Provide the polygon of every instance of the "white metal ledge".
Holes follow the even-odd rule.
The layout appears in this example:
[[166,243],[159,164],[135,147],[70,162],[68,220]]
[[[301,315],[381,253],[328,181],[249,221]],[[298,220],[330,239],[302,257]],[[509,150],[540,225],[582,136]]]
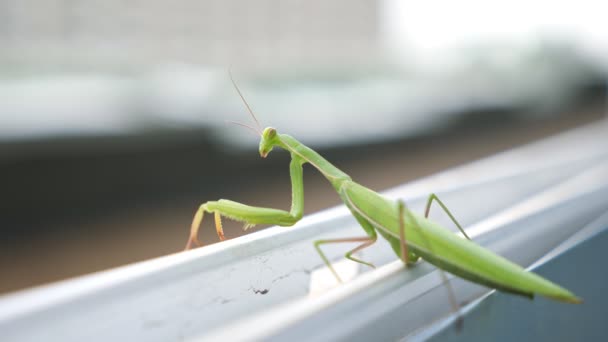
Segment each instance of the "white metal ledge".
[[[406,271],[384,241],[367,250],[360,256],[380,267],[374,270],[351,263],[340,263],[341,271],[351,279],[340,286],[324,275],[323,264],[312,247],[312,241],[323,238],[361,235],[362,231],[344,207],[337,207],[305,218],[292,228],[276,227],[222,243],[0,297],[0,341],[34,341],[49,340],[72,341],[144,340],[149,341],[200,340],[394,340],[406,338],[439,338],[449,322],[450,306],[436,269],[424,261]],[[557,258],[577,244],[564,242],[608,211],[608,130],[605,123],[597,123],[522,148],[510,151],[386,191],[387,196],[403,198],[411,209],[421,211],[428,193],[435,192],[442,198],[477,242],[526,267],[532,265],[556,247],[563,246],[552,256]],[[450,276],[458,300],[465,305],[486,296],[491,290]],[[585,289],[573,275],[559,277],[559,283],[585,298]],[[502,301],[523,303],[521,311],[546,302],[542,299],[528,301],[515,296],[502,296]],[[331,246],[324,249],[333,261],[339,261],[349,246]],[[436,221],[452,227],[446,216],[436,209],[431,214]],[[550,309],[567,313],[571,305],[555,304]],[[467,314],[466,327],[475,326],[474,315]],[[560,276],[559,268],[550,275]]]

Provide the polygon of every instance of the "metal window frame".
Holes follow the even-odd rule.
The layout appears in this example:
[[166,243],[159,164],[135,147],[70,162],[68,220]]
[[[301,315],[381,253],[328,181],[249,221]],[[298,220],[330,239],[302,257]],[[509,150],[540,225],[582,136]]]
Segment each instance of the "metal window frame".
[[[71,341],[143,340],[152,341],[179,340],[367,340],[425,339],[441,335],[452,316],[444,287],[436,269],[423,262],[406,271],[384,242],[367,250],[361,257],[380,266],[373,270],[351,264],[344,269],[357,273],[349,282],[310,293],[319,281],[329,281],[323,276],[322,263],[312,247],[312,241],[323,238],[362,235],[362,231],[344,207],[340,206],[306,217],[292,228],[273,227],[260,232],[192,251],[167,256],[7,295],[0,297],[0,339],[26,341],[52,340]],[[608,210],[608,125],[602,122],[574,130],[386,191],[386,196],[403,198],[412,210],[421,210],[429,193],[437,193],[457,216],[475,241],[528,268],[560,245],[560,250],[544,261],[558,260],[591,236],[573,237]],[[460,302],[466,304],[467,326],[475,326],[473,308],[489,301],[491,290],[451,276],[450,281]],[[585,289],[571,276],[560,279],[563,285],[579,293]],[[346,248],[324,248],[331,260],[339,261]],[[448,219],[438,210],[432,213],[434,220],[451,227]],[[523,301],[518,297],[505,296],[507,303]],[[529,309],[545,301],[541,299],[526,304]],[[568,310],[569,305],[561,304],[555,310]]]

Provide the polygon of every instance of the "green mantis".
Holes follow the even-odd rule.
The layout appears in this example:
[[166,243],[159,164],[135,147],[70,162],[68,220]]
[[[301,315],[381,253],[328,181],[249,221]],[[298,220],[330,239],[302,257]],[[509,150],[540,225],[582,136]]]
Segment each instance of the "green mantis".
[[[303,165],[309,163],[328,180],[365,232],[364,236],[315,241],[314,246],[324,262],[340,282],[339,276],[321,249],[321,245],[336,243],[359,243],[356,247],[346,253],[345,258],[373,267],[371,263],[356,258],[352,255],[374,244],[380,235],[388,241],[397,256],[407,265],[411,265],[421,258],[441,269],[473,282],[502,291],[531,298],[538,295],[570,303],[581,303],[581,299],[566,289],[534,273],[530,272],[498,255],[472,242],[455,218],[435,194],[429,196],[424,215],[419,215],[409,210],[401,200],[393,201],[355,182],[345,173],[337,168],[316,152],[287,134],[281,134],[274,128],[268,127],[263,130],[234,81],[235,88],[258,126],[257,132],[260,136],[259,155],[265,159],[274,148],[281,148],[291,154],[290,172],[292,188],[292,202],[290,211],[250,206],[224,199],[206,202],[199,207],[194,216],[186,250],[200,244],[197,234],[205,213],[214,213],[217,234],[221,240],[225,240],[221,220],[222,216],[245,223],[246,227],[258,224],[269,224],[283,226],[292,226],[302,218],[304,202],[303,185]],[[463,237],[453,233],[428,219],[430,207],[436,201],[461,231]]]

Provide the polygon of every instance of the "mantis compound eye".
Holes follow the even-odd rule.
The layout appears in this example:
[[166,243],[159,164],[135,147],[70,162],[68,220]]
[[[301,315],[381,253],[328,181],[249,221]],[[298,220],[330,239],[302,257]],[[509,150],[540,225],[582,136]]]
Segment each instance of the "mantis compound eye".
[[271,127],[267,127],[264,132],[264,137],[265,135],[266,139],[271,139],[275,137],[277,133],[276,134],[276,129]]

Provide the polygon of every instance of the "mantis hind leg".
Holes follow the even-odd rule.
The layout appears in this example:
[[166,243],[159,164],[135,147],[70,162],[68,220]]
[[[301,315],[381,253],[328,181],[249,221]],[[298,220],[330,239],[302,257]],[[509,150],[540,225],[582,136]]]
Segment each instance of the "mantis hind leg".
[[[442,280],[442,282],[446,287],[449,302],[453,312],[456,313],[456,328],[458,332],[462,329],[463,319],[460,313],[460,305],[458,304],[454,290],[449,281],[445,273],[442,269],[438,268],[439,274]],[[400,237],[404,235],[405,230],[404,221],[404,215],[409,215],[411,219],[415,219],[410,212],[405,210],[405,204],[401,199],[398,202],[399,219],[400,223]],[[452,219],[456,225],[460,228],[465,237],[470,240],[464,231],[450,213],[442,202],[432,193],[427,203],[427,207],[425,211],[425,217],[428,217],[431,202],[434,198],[440,204]],[[421,233],[424,243],[430,252],[433,253],[431,244],[429,240],[421,227],[414,223],[413,227],[417,229]]]
[[447,214],[460,231],[464,236],[466,239],[471,240],[470,238],[462,227],[452,214],[440,199],[433,193],[431,193],[428,198],[426,205],[425,212],[425,218],[428,218],[430,210],[433,200],[435,200]]
[[361,242],[363,243],[349,251],[345,255],[346,258],[352,261],[366,265],[370,267],[375,268],[373,264],[359,259],[352,256],[353,254],[370,246],[374,244],[377,240],[377,236],[370,237],[370,236],[363,237],[344,238],[336,239],[318,240],[314,242],[314,244],[316,250],[324,262],[325,264],[340,283],[343,282],[331,264],[329,260],[321,250],[320,245],[324,244],[339,243],[344,243]]

